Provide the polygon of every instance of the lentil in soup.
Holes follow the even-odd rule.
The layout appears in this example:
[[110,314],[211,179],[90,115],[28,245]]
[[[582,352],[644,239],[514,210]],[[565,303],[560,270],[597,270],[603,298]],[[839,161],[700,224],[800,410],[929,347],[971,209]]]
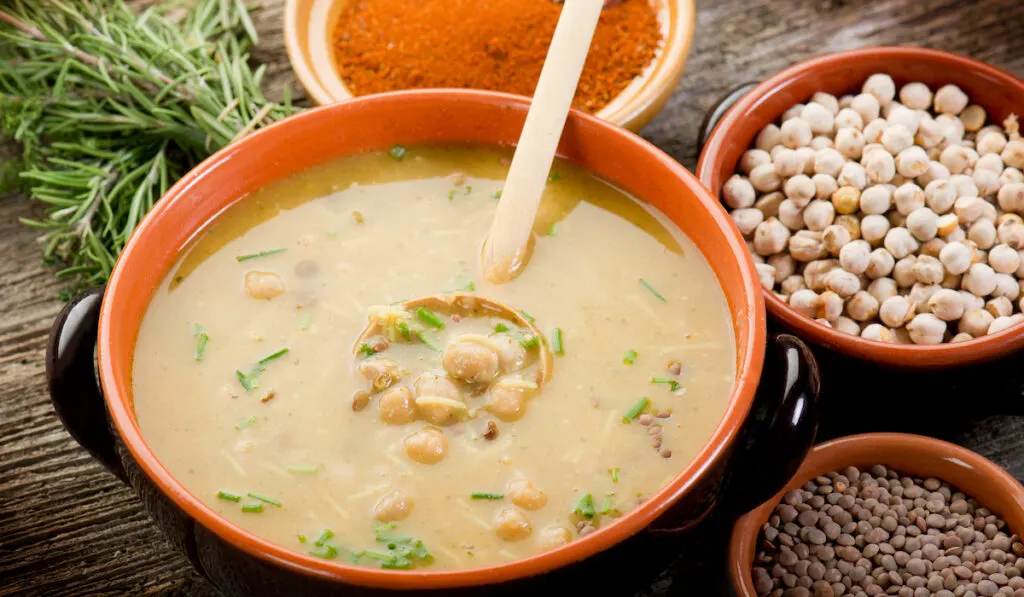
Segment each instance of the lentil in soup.
[[[724,294],[699,250],[664,216],[607,183],[568,163],[556,163],[542,203],[533,258],[518,279],[491,286],[477,276],[482,239],[495,212],[508,154],[474,147],[419,147],[347,157],[279,181],[241,200],[210,223],[158,289],[142,322],[133,365],[134,404],[141,431],[159,459],[186,488],[234,523],[282,546],[330,559],[391,568],[466,568],[507,562],[562,545],[614,521],[667,483],[689,463],[720,423],[735,379],[734,335]],[[491,301],[509,306],[510,312],[493,309]]]

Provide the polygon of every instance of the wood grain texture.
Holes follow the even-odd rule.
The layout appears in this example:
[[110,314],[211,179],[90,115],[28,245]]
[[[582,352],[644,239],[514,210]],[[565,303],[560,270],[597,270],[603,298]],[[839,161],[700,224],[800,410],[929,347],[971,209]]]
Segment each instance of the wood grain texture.
[[[131,494],[72,441],[55,417],[46,395],[43,356],[49,325],[61,305],[54,299],[61,285],[41,264],[33,232],[18,224],[17,218],[31,216],[37,209],[21,196],[0,197],[0,376],[0,595],[182,595],[204,597],[218,594],[174,553]],[[1024,3],[1019,0],[879,0],[703,0],[699,2],[697,35],[686,73],[665,110],[642,134],[692,170],[697,160],[696,131],[703,114],[720,95],[737,84],[764,77],[801,59],[832,51],[869,45],[914,44],[969,54],[1024,77]],[[641,592],[646,595],[723,595],[720,556],[728,521],[711,522],[696,541],[680,545],[680,563]],[[990,457],[1019,478],[1024,478],[1024,417],[996,416],[974,421],[949,437]],[[289,69],[280,32],[282,0],[267,0],[255,19],[263,39],[253,58],[268,64],[268,96],[278,99],[289,85],[299,100],[305,97]]]

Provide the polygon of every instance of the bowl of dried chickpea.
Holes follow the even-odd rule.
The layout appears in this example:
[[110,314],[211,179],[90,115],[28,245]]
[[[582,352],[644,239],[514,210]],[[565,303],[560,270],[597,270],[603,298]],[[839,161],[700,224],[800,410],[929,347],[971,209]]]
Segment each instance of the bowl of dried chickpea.
[[923,48],[887,47],[854,50],[818,57],[786,69],[742,94],[717,122],[704,145],[697,172],[701,182],[717,194],[745,239],[761,279],[768,311],[777,320],[806,339],[841,353],[895,367],[936,368],[994,360],[1024,347],[1024,143],[1017,116],[1024,113],[1024,82],[1004,71],[963,56]]

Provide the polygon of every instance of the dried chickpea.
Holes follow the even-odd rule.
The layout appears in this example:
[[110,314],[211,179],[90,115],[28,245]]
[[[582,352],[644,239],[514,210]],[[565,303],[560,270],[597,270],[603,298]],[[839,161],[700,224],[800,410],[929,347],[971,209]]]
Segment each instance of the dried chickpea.
[[730,215],[744,237],[750,237],[754,232],[757,227],[764,219],[764,214],[759,210],[755,208],[745,208],[732,211]]
[[805,226],[803,215],[803,208],[791,199],[786,199],[779,204],[777,219],[791,231],[797,231],[803,229]]
[[806,287],[817,292],[821,292],[825,290],[825,276],[832,270],[840,266],[839,262],[834,259],[823,259],[808,263],[804,268],[803,275]]
[[795,291],[789,298],[789,306],[798,312],[811,318],[815,318],[817,313],[817,305],[818,293],[808,288]]
[[860,196],[860,210],[866,214],[885,214],[891,206],[892,202],[892,194],[890,189],[884,185],[877,185],[869,187],[862,192]]
[[838,184],[835,178],[828,174],[819,173],[812,176],[812,181],[815,186],[815,197],[819,199],[830,199],[838,188]]
[[1012,248],[1018,250],[1024,248],[1024,225],[1013,219],[1008,219],[997,227],[997,236],[1000,243],[1006,244]]
[[863,191],[867,187],[868,181],[868,175],[865,167],[856,162],[848,162],[843,165],[837,178],[837,182],[841,187],[846,186],[853,187],[859,191]]
[[947,168],[951,174],[960,174],[972,167],[967,149],[959,145],[951,145],[942,150],[938,161]]
[[760,131],[755,141],[755,147],[760,150],[765,151],[771,151],[771,149],[781,144],[781,132],[778,126],[773,124],[769,124]]
[[794,259],[805,262],[812,261],[823,258],[826,254],[820,231],[816,232],[805,230],[801,230],[793,235],[789,241],[789,250]]
[[884,238],[883,244],[887,251],[897,259],[901,259],[917,251],[920,245],[907,228],[901,227],[894,227],[887,232]]
[[843,247],[852,241],[852,236],[848,229],[841,225],[833,224],[826,227],[823,232],[822,239],[825,249],[830,256],[838,256]]
[[887,106],[892,102],[896,95],[896,89],[895,84],[891,76],[879,73],[870,76],[864,83],[861,90],[874,96],[881,106]]
[[914,178],[925,173],[928,165],[931,161],[926,153],[922,148],[915,146],[911,146],[899,152],[896,158],[896,169],[899,175],[909,178]]
[[909,216],[914,211],[925,206],[925,195],[923,189],[913,182],[907,182],[898,187],[893,193],[893,201],[899,213],[905,216]]
[[885,215],[891,227],[906,227],[907,217],[897,211],[888,211]]
[[803,222],[809,230],[816,231],[822,231],[826,228],[831,225],[835,217],[835,208],[831,202],[822,200],[814,200],[809,203],[803,211]]
[[825,148],[815,151],[813,167],[816,174],[826,174],[834,178],[839,175],[846,161],[842,153],[836,149],[830,148]]
[[957,343],[972,340],[973,336],[969,334],[964,332],[960,332],[955,335],[951,338],[950,343]]
[[855,335],[859,335],[861,331],[858,323],[848,317],[841,316],[833,323],[833,328],[845,333]]
[[757,166],[772,163],[771,155],[766,151],[759,149],[751,149],[744,152],[741,157],[737,168],[744,174],[748,174]]
[[1000,173],[990,170],[984,169],[980,169],[976,167],[971,175],[973,181],[978,189],[980,197],[988,197],[994,195],[998,192],[1002,184],[1000,180]]
[[955,290],[943,288],[932,294],[928,301],[928,307],[930,312],[937,317],[945,321],[954,321],[959,319],[964,313],[964,303],[959,293]]
[[862,238],[874,246],[882,243],[890,229],[890,225],[889,221],[885,216],[879,215],[867,215],[861,221],[860,228]]
[[942,236],[942,239],[947,242],[963,242],[966,238],[966,234],[964,230],[958,225],[948,234]]
[[945,276],[945,271],[940,261],[934,257],[919,254],[913,267],[913,271],[917,281],[924,284],[940,284],[943,280]]
[[[830,290],[824,292],[817,297],[814,302],[816,319],[824,320],[825,322],[830,323],[837,320],[842,314],[845,302],[841,296],[835,292]],[[842,270],[832,270],[836,272]]]
[[936,160],[936,156],[928,155],[931,159],[925,173],[917,177],[916,182],[923,187],[925,187],[932,182],[938,180],[947,180],[951,175],[946,167]]
[[895,338],[891,330],[880,324],[873,323],[864,327],[860,334],[860,336],[866,339],[880,342],[891,343],[895,342]]
[[921,244],[920,255],[925,255],[937,258],[946,244],[946,241],[937,237],[924,242]]
[[1006,148],[1008,141],[1005,135],[1000,131],[983,134],[979,133],[976,139],[976,149],[979,154],[983,156],[992,154],[999,155],[1002,161],[1001,153]]
[[780,282],[796,273],[797,265],[796,261],[790,255],[783,253],[779,253],[768,258],[767,264],[775,269],[775,281]]
[[1013,311],[1013,305],[1009,298],[1005,297],[997,297],[987,301],[984,308],[995,318],[1002,317],[1009,317]]
[[811,98],[811,102],[819,104],[828,109],[831,114],[834,115],[838,113],[839,109],[838,101],[836,97],[830,94],[823,92],[815,92]]
[[766,290],[773,290],[775,283],[776,271],[774,267],[765,263],[755,263],[755,267],[761,284]]
[[1024,140],[1018,139],[1011,139],[1006,145],[1001,152],[1001,156],[1005,166],[1020,169],[1024,168]]
[[890,154],[895,155],[907,149],[914,147],[914,134],[903,125],[890,125],[883,132],[879,140],[881,144]]
[[932,93],[928,86],[919,82],[913,82],[904,85],[899,92],[900,102],[909,108],[916,110],[926,110],[931,107],[932,97]]
[[962,280],[962,284],[963,288],[980,297],[984,297],[990,294],[995,290],[996,284],[995,273],[991,267],[983,263],[974,263],[969,267]]
[[761,196],[755,203],[754,207],[763,213],[765,218],[777,216],[779,206],[786,197],[780,192],[772,192]]
[[780,140],[783,145],[791,149],[808,146],[813,136],[813,132],[809,123],[799,117],[789,119],[784,121],[780,128]]
[[850,298],[846,305],[847,315],[855,321],[866,322],[874,318],[878,314],[879,303],[877,299],[865,291],[860,291]]
[[879,278],[887,276],[893,271],[895,264],[895,258],[886,250],[882,248],[877,248],[869,256],[869,261],[868,266],[864,273],[871,279]]
[[841,268],[832,269],[824,278],[826,288],[831,291],[844,298],[849,297],[861,290],[861,284],[858,275],[845,270]]
[[780,287],[783,294],[787,296],[791,295],[797,291],[806,288],[804,277],[801,275],[792,275],[782,281]]
[[900,287],[906,288],[910,287],[918,281],[913,267],[916,265],[917,257],[913,255],[908,255],[896,261],[892,273],[892,278],[897,282]]
[[985,212],[984,205],[985,201],[975,196],[960,196],[954,203],[953,211],[958,217],[959,224],[969,224],[982,217]]
[[1010,316],[1004,316],[994,319],[987,330],[987,334],[994,334],[1009,328],[1018,323],[1019,321]]
[[776,218],[770,217],[756,227],[753,240],[754,247],[756,252],[761,255],[766,256],[775,254],[785,250],[790,238],[790,231]]
[[846,127],[838,130],[834,142],[834,152],[841,157],[853,159],[859,159],[861,156],[866,143],[866,136],[862,131],[856,128]]
[[837,216],[834,222],[835,225],[842,226],[850,232],[851,238],[853,240],[859,239],[861,235],[860,226],[860,220],[855,216],[847,214]]
[[947,329],[946,323],[933,315],[929,313],[922,313],[915,316],[911,322],[907,324],[907,329],[913,342],[917,344],[938,344],[942,342]]
[[959,290],[958,292],[964,305],[964,312],[974,309],[984,310],[985,300],[966,290]]
[[892,180],[896,173],[896,164],[892,155],[886,151],[882,150],[865,153],[864,162],[864,169],[869,180],[875,183],[886,183]]
[[821,149],[830,148],[834,148],[835,145],[833,140],[825,136],[817,136],[812,139],[809,148],[816,151]]
[[[978,158],[974,166],[975,170],[989,170],[995,172],[998,179],[1000,174],[1004,171],[1005,166],[1000,155],[995,153],[989,153]],[[1000,178],[1000,184],[1004,183]]]
[[948,213],[940,216],[936,219],[936,231],[939,236],[945,237],[951,234],[956,230],[960,230],[959,225],[959,220],[956,214]]
[[810,200],[815,196],[816,188],[811,178],[804,174],[792,175],[785,183],[783,188],[784,194],[801,208],[805,207]]
[[876,97],[867,93],[862,93],[854,97],[850,107],[859,114],[863,122],[869,122],[879,117],[881,109],[880,103]]
[[1000,182],[1004,185],[1018,183],[1024,183],[1024,174],[1019,169],[1011,167],[1006,167],[1000,176]]
[[936,90],[934,98],[934,109],[937,113],[944,114],[959,115],[967,105],[968,101],[967,95],[957,86],[952,84],[948,84]]
[[797,174],[803,172],[805,166],[801,154],[795,150],[780,146],[772,150],[772,163],[776,173],[779,177],[786,178]]
[[831,133],[833,129],[835,113],[826,107],[812,101],[805,105],[800,112],[800,119],[807,123],[813,133],[822,135]]
[[902,105],[894,103],[889,107],[891,108],[886,116],[887,123],[891,126],[899,126],[904,128],[910,134],[911,144],[918,129],[923,113],[906,107]]
[[884,277],[873,280],[868,287],[867,292],[873,296],[880,304],[886,301],[886,300],[899,294],[898,284],[892,278]]
[[928,207],[921,207],[908,214],[906,220],[906,228],[918,241],[928,241],[934,238],[938,232],[938,226],[939,216]]
[[922,118],[919,124],[917,133],[915,136],[915,143],[927,149],[938,147],[944,138],[944,128],[940,122],[929,117],[927,118]]
[[955,186],[958,198],[976,198],[979,196],[977,187],[973,180],[969,175],[961,174],[952,174],[948,180]]
[[886,299],[885,301],[881,302],[879,309],[879,317],[886,326],[895,328],[903,326],[913,318],[915,314],[915,308],[906,297],[897,295]]
[[991,296],[996,297],[1005,297],[1012,301],[1017,299],[1020,295],[1021,289],[1019,281],[1012,275],[1008,274],[996,274],[996,287]]
[[844,128],[853,128],[859,130],[863,130],[865,121],[861,115],[855,110],[850,107],[846,107],[840,109],[835,118],[834,122],[834,126],[837,130]]
[[749,179],[750,184],[759,192],[770,192],[779,190],[782,185],[782,179],[776,172],[775,165],[771,163],[758,166],[753,169],[750,174]]
[[1024,183],[1010,183],[1002,186],[997,193],[997,200],[1000,206],[1004,211],[1020,213],[1024,208]]
[[979,219],[970,226],[967,233],[967,238],[976,244],[976,246],[986,251],[995,244],[997,234],[995,225],[989,219]]
[[861,193],[858,189],[852,186],[841,186],[831,195],[831,201],[838,214],[853,214],[857,212],[859,208],[860,198]]

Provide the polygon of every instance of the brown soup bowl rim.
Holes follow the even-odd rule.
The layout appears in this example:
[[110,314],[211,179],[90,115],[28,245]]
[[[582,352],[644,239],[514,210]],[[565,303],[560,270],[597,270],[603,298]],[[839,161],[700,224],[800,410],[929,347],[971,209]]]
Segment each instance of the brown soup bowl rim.
[[[981,104],[991,116],[997,110],[1024,116],[1024,81],[1003,70],[972,58],[933,49],[895,46],[862,48],[828,54],[800,62],[777,73],[747,91],[721,116],[703,147],[696,172],[699,179],[718,198],[723,182],[734,172],[740,154],[751,146],[759,130],[770,122],[776,122],[784,110],[796,103],[806,101],[815,90],[839,94],[859,90],[865,76],[849,74],[850,69],[873,65],[872,72],[888,72],[884,64],[901,65],[889,69],[919,67],[921,76],[935,90],[937,85],[928,81],[942,79],[965,86],[961,79],[1003,87],[1000,93],[1007,105],[997,106]],[[996,359],[1024,348],[1024,330],[1019,323],[997,333],[962,342],[933,345],[895,344],[866,339],[823,326],[792,309],[771,291],[763,289],[768,313],[803,338],[851,356],[890,366],[921,369],[959,366]],[[830,86],[818,87],[813,86],[830,76]],[[975,95],[970,89],[964,89],[973,100]],[[1001,122],[1004,114],[993,121]],[[845,82],[836,83],[842,75]],[[1015,94],[1016,100],[1005,99]]]
[[969,496],[1004,520],[1012,531],[1024,530],[1024,488],[1014,477],[990,460],[971,450],[942,440],[919,435],[899,433],[867,433],[836,438],[813,447],[797,473],[777,495],[743,516],[734,524],[728,551],[728,567],[731,586],[736,597],[758,597],[752,579],[752,568],[760,530],[787,491],[801,487],[805,482],[818,476],[850,466],[861,468],[882,464],[901,474],[924,478],[934,477],[948,483]]
[[[701,251],[715,270],[729,302],[737,346],[737,379],[722,420],[694,459],[667,484],[629,514],[587,536],[556,549],[500,565],[456,570],[381,570],[325,560],[279,546],[227,520],[184,487],[157,458],[145,440],[132,410],[131,366],[137,329],[155,289],[187,244],[209,222],[196,222],[204,213],[216,214],[255,188],[331,158],[324,146],[337,153],[387,149],[397,143],[456,142],[487,142],[494,146],[515,141],[510,131],[524,119],[528,99],[506,94],[468,90],[417,90],[374,95],[311,109],[258,131],[217,152],[179,180],[142,221],[118,259],[106,289],[100,313],[97,348],[98,368],[106,405],[114,425],[132,457],[156,486],[192,519],[249,555],[308,575],[359,586],[396,589],[449,588],[489,584],[537,575],[572,563],[609,548],[653,524],[724,459],[750,409],[765,358],[765,316],[756,273],[743,240],[710,193],[681,165],[646,141],[621,128],[577,111],[570,114],[561,148],[591,171],[624,172],[623,168],[647,164],[647,177],[684,185],[704,213],[693,215],[708,232],[701,234],[717,253]],[[648,185],[648,196],[661,186],[632,173],[637,186]],[[656,200],[669,207],[680,202],[669,196]],[[312,148],[295,139],[322,139]],[[272,152],[288,139],[290,152]],[[721,281],[723,271],[728,272],[731,288]],[[680,207],[674,219],[683,220]],[[614,182],[616,175],[602,176]]]

